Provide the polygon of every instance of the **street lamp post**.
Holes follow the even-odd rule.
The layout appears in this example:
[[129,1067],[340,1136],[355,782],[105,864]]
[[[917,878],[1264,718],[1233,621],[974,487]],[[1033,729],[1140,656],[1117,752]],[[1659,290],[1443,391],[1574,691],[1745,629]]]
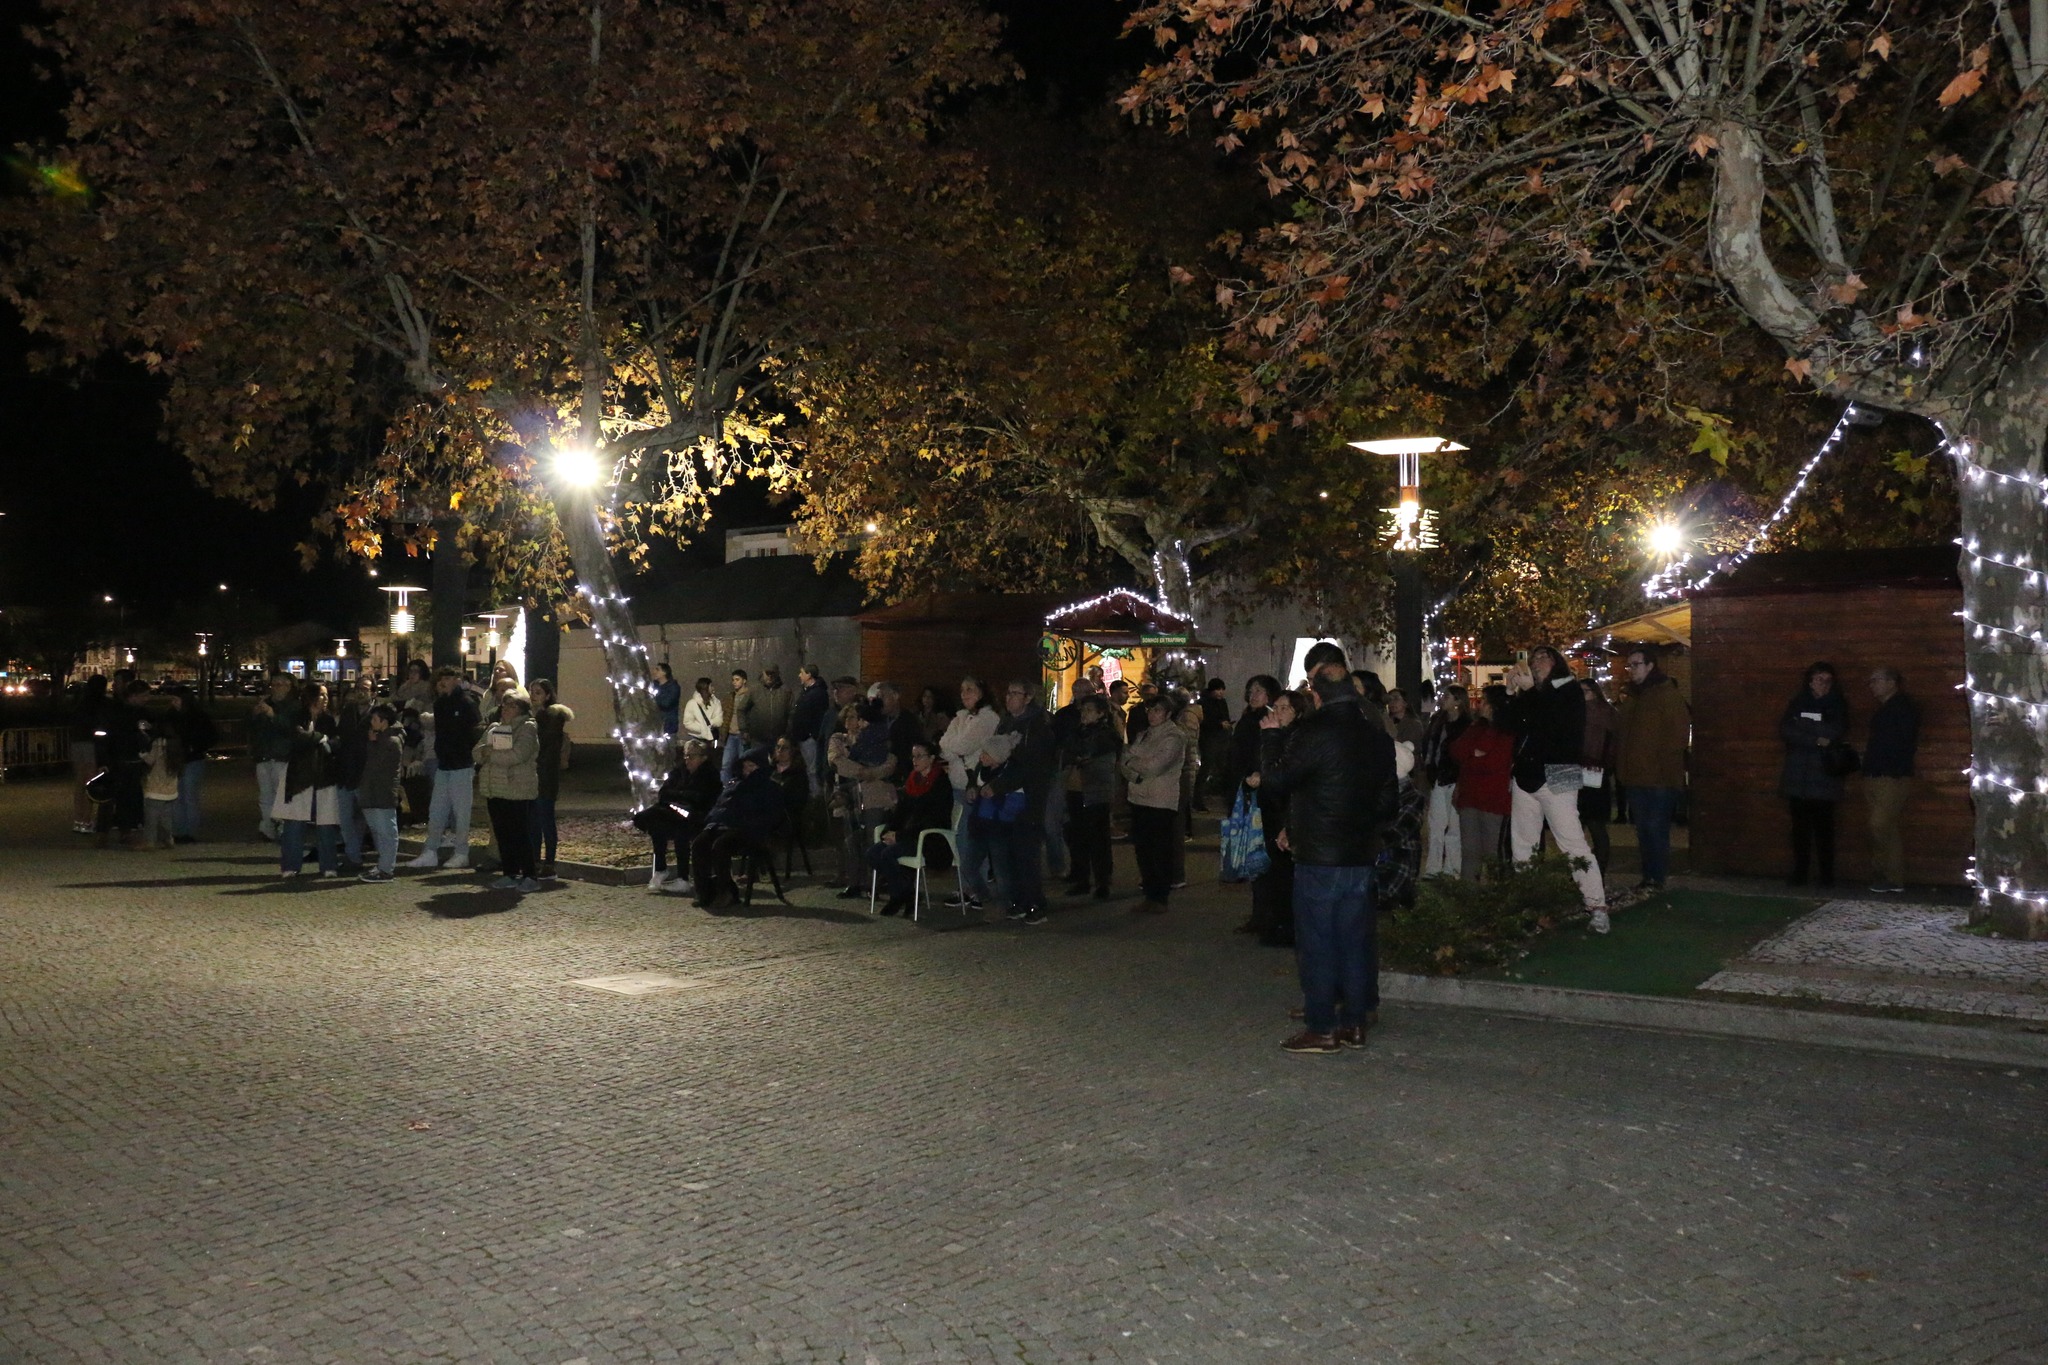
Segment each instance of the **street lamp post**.
[[1441,437],[1419,436],[1349,442],[1354,449],[1396,458],[1400,500],[1394,508],[1387,509],[1383,533],[1394,553],[1395,599],[1395,683],[1414,705],[1423,679],[1424,657],[1423,627],[1424,591],[1418,552],[1435,546],[1434,513],[1423,510],[1420,497],[1420,472],[1422,455],[1464,451],[1468,447]]

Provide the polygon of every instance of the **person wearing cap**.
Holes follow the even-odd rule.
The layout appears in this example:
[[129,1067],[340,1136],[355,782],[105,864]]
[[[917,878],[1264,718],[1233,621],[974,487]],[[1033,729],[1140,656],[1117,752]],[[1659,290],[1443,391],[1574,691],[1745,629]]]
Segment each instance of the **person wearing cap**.
[[739,901],[738,887],[731,871],[733,859],[764,847],[768,839],[788,816],[783,795],[772,776],[772,755],[768,746],[756,746],[741,752],[738,777],[719,795],[690,849],[697,894],[694,903],[704,910]]
[[[1298,970],[1304,998],[1304,1030],[1283,1041],[1282,1048],[1297,1054],[1326,1054],[1365,1044],[1365,1030],[1377,1011],[1374,868],[1399,801],[1394,744],[1380,719],[1367,716],[1340,647],[1325,641],[1311,648],[1305,662],[1317,708],[1294,725],[1287,741],[1261,762],[1261,790],[1288,799],[1287,826],[1278,839],[1292,853],[1295,871],[1293,902]],[[1270,714],[1260,725],[1278,728]]]

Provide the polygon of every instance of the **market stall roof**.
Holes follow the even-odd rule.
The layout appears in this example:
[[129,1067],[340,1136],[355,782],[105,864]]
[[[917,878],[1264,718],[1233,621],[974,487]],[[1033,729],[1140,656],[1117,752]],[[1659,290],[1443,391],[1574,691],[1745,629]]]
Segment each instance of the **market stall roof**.
[[1218,648],[1215,644],[1197,639],[1192,621],[1133,590],[1118,588],[1086,601],[1071,604],[1046,613],[1046,631],[1095,644],[1126,648],[1152,645],[1182,648]]
[[1583,643],[1613,650],[1636,644],[1675,644],[1691,648],[1692,606],[1690,601],[1682,600],[1635,617],[1608,625],[1588,636]]

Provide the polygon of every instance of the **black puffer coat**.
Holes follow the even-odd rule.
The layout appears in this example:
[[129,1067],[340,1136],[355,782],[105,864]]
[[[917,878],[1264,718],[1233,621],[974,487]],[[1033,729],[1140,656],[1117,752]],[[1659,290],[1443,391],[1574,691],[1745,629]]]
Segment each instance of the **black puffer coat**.
[[1534,793],[1544,788],[1546,766],[1581,764],[1585,725],[1585,701],[1577,679],[1567,673],[1563,678],[1552,678],[1509,698],[1502,726],[1516,736],[1514,782],[1524,791]]
[[1369,868],[1377,861],[1386,831],[1398,809],[1398,789],[1393,742],[1382,725],[1370,720],[1354,695],[1329,699],[1289,729],[1285,747],[1262,767],[1260,788],[1288,798],[1287,835],[1297,865]]

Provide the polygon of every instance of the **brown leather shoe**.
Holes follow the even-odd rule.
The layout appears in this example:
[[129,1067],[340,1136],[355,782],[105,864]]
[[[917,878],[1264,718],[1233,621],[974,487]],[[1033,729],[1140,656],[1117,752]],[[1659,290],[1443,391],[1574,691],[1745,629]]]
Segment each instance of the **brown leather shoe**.
[[1333,1036],[1339,1045],[1346,1048],[1359,1049],[1366,1046],[1366,1029],[1360,1026],[1338,1027]]
[[1284,1041],[1281,1045],[1284,1051],[1299,1054],[1335,1054],[1342,1050],[1335,1035],[1304,1030]]

